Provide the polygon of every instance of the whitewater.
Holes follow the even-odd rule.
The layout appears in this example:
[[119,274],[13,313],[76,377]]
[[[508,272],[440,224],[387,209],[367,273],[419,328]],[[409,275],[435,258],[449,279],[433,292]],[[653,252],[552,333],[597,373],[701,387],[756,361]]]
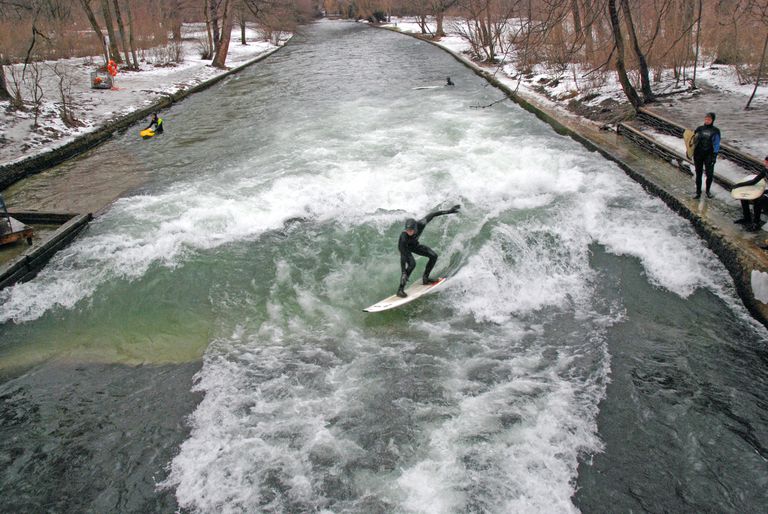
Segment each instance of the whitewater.
[[[315,24],[262,65],[169,112],[164,137],[148,144],[126,133],[120,141],[136,151],[121,161],[127,172],[151,161],[154,173],[144,186],[116,202],[32,281],[0,292],[0,321],[7,338],[0,348],[4,361],[30,370],[65,356],[77,362],[128,366],[202,362],[188,386],[200,399],[177,419],[187,430],[152,477],[152,494],[171,495],[179,507],[190,512],[578,512],[579,470],[606,450],[599,417],[614,379],[615,349],[636,343],[617,336],[617,328],[632,323],[636,298],[646,298],[649,317],[675,314],[659,344],[676,341],[673,331],[724,323],[740,338],[762,346],[766,335],[740,304],[727,271],[687,223],[623,174],[617,166],[555,131],[509,101],[480,110],[502,95],[438,49],[403,36],[340,22]],[[373,316],[360,310],[395,291],[400,277],[397,241],[404,220],[461,203],[461,213],[432,220],[421,240],[441,254],[435,271],[449,278],[441,290],[399,310]],[[57,342],[56,326],[85,326]],[[685,306],[702,301],[701,320],[685,314]],[[156,411],[141,421],[150,426],[164,416]],[[444,83],[448,74],[456,87],[413,88]],[[674,308],[655,305],[650,295],[657,295]],[[753,479],[759,484],[764,471],[757,466]]]

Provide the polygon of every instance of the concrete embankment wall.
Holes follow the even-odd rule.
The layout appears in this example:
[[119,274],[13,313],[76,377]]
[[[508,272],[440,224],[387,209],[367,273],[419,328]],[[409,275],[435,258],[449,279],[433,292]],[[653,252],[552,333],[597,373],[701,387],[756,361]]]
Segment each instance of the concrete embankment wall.
[[[43,171],[106,141],[117,132],[126,130],[132,125],[149,117],[152,113],[170,106],[195,93],[210,87],[231,75],[266,58],[283,47],[278,47],[226,72],[192,87],[167,95],[150,105],[108,123],[96,130],[85,134],[66,144],[48,151],[11,164],[0,166],[0,191],[28,176]],[[93,217],[93,213],[75,214],[20,212],[11,212],[13,217],[24,223],[63,224],[56,231],[39,244],[34,246],[5,266],[0,267],[0,289],[28,280],[34,277],[56,252],[70,243],[86,226]]]
[[[734,281],[736,291],[751,314],[768,328],[768,255],[756,245],[755,236],[746,236],[732,222],[733,215],[738,213],[724,203],[717,200],[702,204],[691,199],[692,181],[668,161],[649,154],[639,157],[634,143],[613,132],[607,132],[575,118],[566,117],[533,98],[525,98],[500,81],[490,72],[463,56],[457,54],[429,39],[415,34],[409,34],[387,27],[377,27],[420,39],[442,49],[507,95],[510,99],[548,124],[557,132],[570,137],[615,163],[631,178],[642,185],[645,190],[661,199],[673,210],[690,221],[696,231],[723,263]],[[744,164],[755,166],[753,161]]]
[[106,141],[116,133],[126,130],[136,123],[150,117],[152,113],[167,108],[193,94],[208,88],[233,74],[266,58],[281,48],[282,46],[263,54],[254,59],[194,86],[174,93],[170,93],[146,107],[133,112],[105,124],[94,131],[79,136],[73,141],[47,151],[7,165],[0,165],[0,191],[6,188],[27,176],[38,173],[80,154]]
[[12,212],[11,215],[16,219],[24,223],[44,223],[49,224],[62,223],[62,225],[41,244],[32,247],[7,265],[0,268],[0,289],[28,280],[34,277],[58,250],[68,245],[87,224],[92,218],[91,214],[27,213]]

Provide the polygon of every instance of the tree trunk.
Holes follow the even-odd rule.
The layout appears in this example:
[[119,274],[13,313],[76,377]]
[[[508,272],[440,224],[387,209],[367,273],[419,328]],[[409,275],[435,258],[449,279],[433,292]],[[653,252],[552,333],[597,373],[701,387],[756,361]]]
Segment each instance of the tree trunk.
[[571,0],[571,10],[573,19],[574,33],[576,37],[576,42],[580,41],[583,37],[583,32],[580,13],[578,4],[578,0]]
[[4,69],[4,63],[0,60],[0,100],[11,100],[11,96],[7,88]]
[[220,38],[219,26],[218,21],[218,4],[220,0],[208,0],[209,10],[209,14],[212,32],[213,39],[214,51],[218,49]]
[[93,12],[90,6],[90,0],[80,0],[80,3],[84,10],[87,16],[92,28],[99,40],[99,44],[102,49],[104,53],[105,59],[105,64],[109,61],[109,54],[108,50],[105,45],[104,36],[100,28]]
[[102,10],[105,23],[109,38],[109,45],[110,57],[117,63],[121,63],[122,59],[119,53],[116,36],[114,30],[111,13],[108,0],[101,0]]
[[131,8],[131,0],[126,0],[126,3],[125,3],[128,21],[129,37],[129,44],[133,62],[134,69],[139,70],[139,65],[135,48],[134,36],[133,25],[133,18]]
[[181,8],[179,0],[166,0],[164,4],[166,7],[162,10],[164,19],[168,24],[170,26],[173,40],[178,42],[182,39],[181,30],[182,25],[181,20]]
[[[209,4],[209,0],[204,0],[204,17],[206,25],[206,29],[208,45],[208,51],[211,52],[213,51],[213,41],[211,25],[210,16]],[[206,58],[210,58],[211,54],[205,56]]]
[[586,24],[583,31],[585,39],[585,54],[588,60],[593,57],[594,53],[593,24],[595,19],[597,19],[592,13],[592,0],[585,0],[584,4],[585,6],[585,14],[593,20]]
[[488,60],[491,64],[495,62],[495,43],[493,35],[493,26],[491,16],[490,8],[486,8],[485,12],[486,16],[486,26],[485,35],[487,43],[489,49]]
[[640,46],[632,19],[628,0],[621,0],[621,4],[625,17],[625,22],[632,45],[639,64],[641,81],[641,87],[645,102],[651,102],[655,98],[651,88],[649,71],[647,61]]
[[613,33],[614,41],[616,48],[616,67],[619,80],[625,94],[636,111],[643,103],[630,81],[627,75],[624,59],[624,43],[619,20],[618,13],[616,7],[616,0],[608,0],[609,15]]
[[435,37],[439,38],[445,36],[444,27],[444,22],[445,12],[456,4],[458,0],[433,0],[432,4],[433,10],[436,20],[436,26]]
[[696,78],[699,55],[700,47],[701,24],[702,20],[702,0],[698,0],[698,14],[696,34],[696,42],[693,74],[691,84],[692,89],[696,89]]
[[130,57],[129,48],[126,36],[125,29],[122,18],[121,11],[119,5],[119,0],[113,0],[114,7],[116,20],[118,27],[123,48],[123,52],[125,56],[125,62],[127,66],[130,66]]
[[232,23],[230,11],[231,0],[223,0],[222,12],[221,35],[216,53],[211,66],[224,69],[230,41],[232,28]]
[[767,33],[762,53],[760,64],[758,68],[757,76],[754,88],[752,93],[745,107],[745,110],[748,110],[755,95],[761,78],[762,74],[763,67],[765,63],[766,54],[766,50],[768,50],[768,35]]
[[241,10],[239,17],[240,30],[241,38],[241,42],[242,46],[247,44],[246,39],[246,23],[244,15],[244,14]]
[[736,25],[735,14],[736,5],[733,0],[726,1],[720,0],[715,3],[715,16],[717,20],[717,46],[714,64],[737,64],[738,48],[738,33]]

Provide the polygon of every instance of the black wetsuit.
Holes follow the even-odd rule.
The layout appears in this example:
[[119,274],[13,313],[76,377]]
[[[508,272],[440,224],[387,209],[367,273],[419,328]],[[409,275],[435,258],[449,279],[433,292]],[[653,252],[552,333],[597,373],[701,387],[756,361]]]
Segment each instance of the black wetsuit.
[[706,193],[709,195],[714,176],[714,167],[720,145],[721,134],[719,129],[712,124],[708,125],[704,124],[695,129],[694,134],[694,161],[696,176],[696,194],[701,195],[702,176],[706,170]]
[[[761,215],[763,208],[768,202],[765,193],[759,197],[753,200],[741,200],[741,204],[743,212],[743,218],[736,222],[743,223],[749,231],[757,231],[760,227]],[[768,183],[768,169],[765,168],[753,178],[749,180],[732,185],[734,189],[740,187],[754,185],[761,180],[766,180]],[[754,207],[754,216],[751,216],[749,206],[751,202]]]
[[400,235],[398,243],[401,259],[401,276],[399,293],[402,291],[410,276],[416,266],[416,261],[412,254],[428,257],[428,260],[423,277],[424,282],[428,283],[430,274],[437,260],[438,256],[432,249],[419,243],[419,238],[425,227],[434,217],[454,213],[458,211],[459,205],[449,210],[436,211],[427,215],[422,219],[415,222],[415,232],[411,237],[404,230]]
[[150,123],[146,128],[147,129],[151,128],[153,125],[157,128],[154,129],[155,134],[160,134],[164,132],[163,126],[163,122],[162,118],[157,117],[159,118],[153,118]]

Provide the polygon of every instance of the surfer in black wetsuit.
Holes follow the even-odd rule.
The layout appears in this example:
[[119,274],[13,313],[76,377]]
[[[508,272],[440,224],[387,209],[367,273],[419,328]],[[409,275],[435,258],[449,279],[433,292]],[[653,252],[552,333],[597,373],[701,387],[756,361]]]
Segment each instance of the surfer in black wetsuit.
[[[735,220],[734,223],[745,225],[745,230],[751,232],[755,232],[759,230],[761,226],[761,214],[763,209],[768,203],[768,198],[765,197],[767,192],[753,200],[741,200],[743,214],[742,218]],[[763,169],[753,178],[733,185],[733,190],[739,187],[756,185],[761,180],[768,182],[768,156],[766,156]],[[750,216],[749,203],[753,204],[754,215]]]
[[404,230],[400,235],[398,245],[401,258],[401,278],[399,288],[396,294],[403,299],[406,295],[404,288],[411,274],[415,268],[416,264],[413,254],[428,257],[428,260],[423,277],[423,284],[427,285],[432,284],[438,281],[430,278],[429,276],[437,260],[438,256],[432,249],[419,243],[419,238],[425,227],[434,217],[455,213],[459,211],[461,205],[455,205],[451,209],[437,211],[427,214],[423,219],[417,220],[410,218],[406,220]]
[[447,81],[446,86],[453,86],[455,85],[452,81],[450,77],[447,77]]
[[704,171],[706,171],[706,187],[705,191],[708,198],[713,198],[710,190],[714,176],[714,168],[720,146],[721,134],[719,129],[713,125],[716,117],[715,112],[710,112],[705,115],[704,124],[696,128],[694,132],[694,149],[693,153],[696,178],[696,193],[694,197],[696,199],[700,198],[701,194],[702,178]]

